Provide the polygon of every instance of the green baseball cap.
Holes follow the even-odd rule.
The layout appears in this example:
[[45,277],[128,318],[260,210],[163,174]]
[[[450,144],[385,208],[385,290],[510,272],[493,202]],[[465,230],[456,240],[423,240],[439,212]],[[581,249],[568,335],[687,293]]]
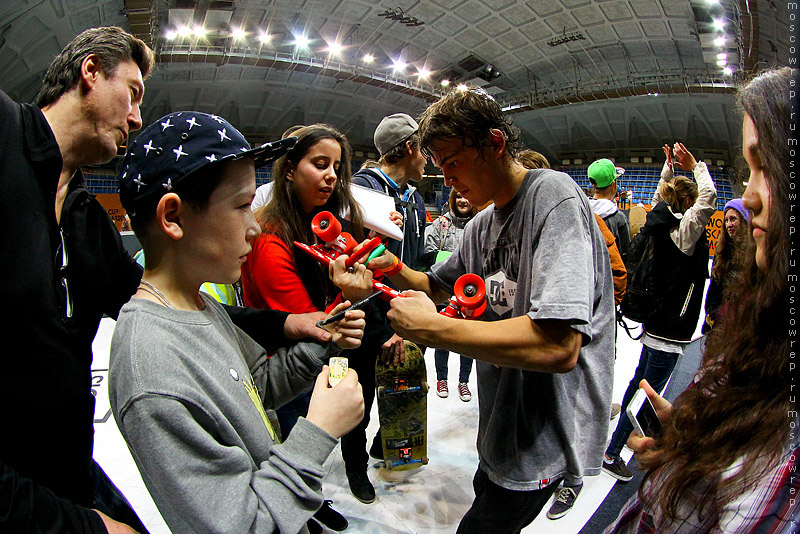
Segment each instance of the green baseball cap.
[[593,181],[598,189],[602,189],[612,184],[617,179],[617,171],[615,165],[611,160],[604,158],[592,162],[588,168],[588,176],[591,181]]

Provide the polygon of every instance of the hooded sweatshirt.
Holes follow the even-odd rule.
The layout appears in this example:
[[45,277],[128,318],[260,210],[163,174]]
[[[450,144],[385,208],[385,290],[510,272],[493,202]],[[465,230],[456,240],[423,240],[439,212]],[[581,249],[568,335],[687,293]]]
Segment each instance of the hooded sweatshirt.
[[627,256],[630,245],[630,228],[627,216],[617,208],[616,203],[608,199],[590,199],[590,205],[594,213],[602,218],[616,239],[616,244],[624,263],[627,259]]
[[470,218],[466,217],[458,217],[452,212],[447,212],[438,218],[425,229],[425,236],[424,249],[425,253],[439,250],[454,252],[462,237],[465,225],[469,222]]

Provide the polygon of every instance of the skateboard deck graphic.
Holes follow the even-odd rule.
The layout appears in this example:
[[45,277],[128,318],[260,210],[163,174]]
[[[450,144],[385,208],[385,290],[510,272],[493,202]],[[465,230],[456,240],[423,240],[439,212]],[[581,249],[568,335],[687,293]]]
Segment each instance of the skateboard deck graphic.
[[636,235],[644,224],[645,224],[647,212],[643,207],[638,205],[632,207],[629,211],[629,222],[631,238]]
[[422,352],[418,346],[411,342],[405,340],[405,363],[396,367],[384,364],[379,358],[376,364],[376,375],[377,397],[383,451],[384,465],[388,470],[404,470],[417,468],[428,463],[427,450],[427,395],[428,389],[426,368]]

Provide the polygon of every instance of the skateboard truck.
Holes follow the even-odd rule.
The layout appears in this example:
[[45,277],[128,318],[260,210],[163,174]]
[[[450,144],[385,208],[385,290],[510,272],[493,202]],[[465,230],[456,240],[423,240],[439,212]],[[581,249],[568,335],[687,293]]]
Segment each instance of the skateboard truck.
[[452,296],[448,304],[440,313],[449,317],[465,319],[475,319],[481,316],[486,309],[485,293],[486,295],[485,284],[482,278],[476,274],[468,273],[458,278],[454,286],[454,296]]

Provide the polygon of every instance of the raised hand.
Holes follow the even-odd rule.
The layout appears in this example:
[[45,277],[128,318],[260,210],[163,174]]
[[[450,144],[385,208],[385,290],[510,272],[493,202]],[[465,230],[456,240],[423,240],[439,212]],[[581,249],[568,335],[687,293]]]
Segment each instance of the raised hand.
[[673,164],[672,149],[668,144],[664,144],[662,148],[665,154],[666,160],[670,168],[673,168]]
[[675,157],[679,166],[686,171],[692,171],[697,163],[696,159],[682,143],[675,143],[674,150]]

